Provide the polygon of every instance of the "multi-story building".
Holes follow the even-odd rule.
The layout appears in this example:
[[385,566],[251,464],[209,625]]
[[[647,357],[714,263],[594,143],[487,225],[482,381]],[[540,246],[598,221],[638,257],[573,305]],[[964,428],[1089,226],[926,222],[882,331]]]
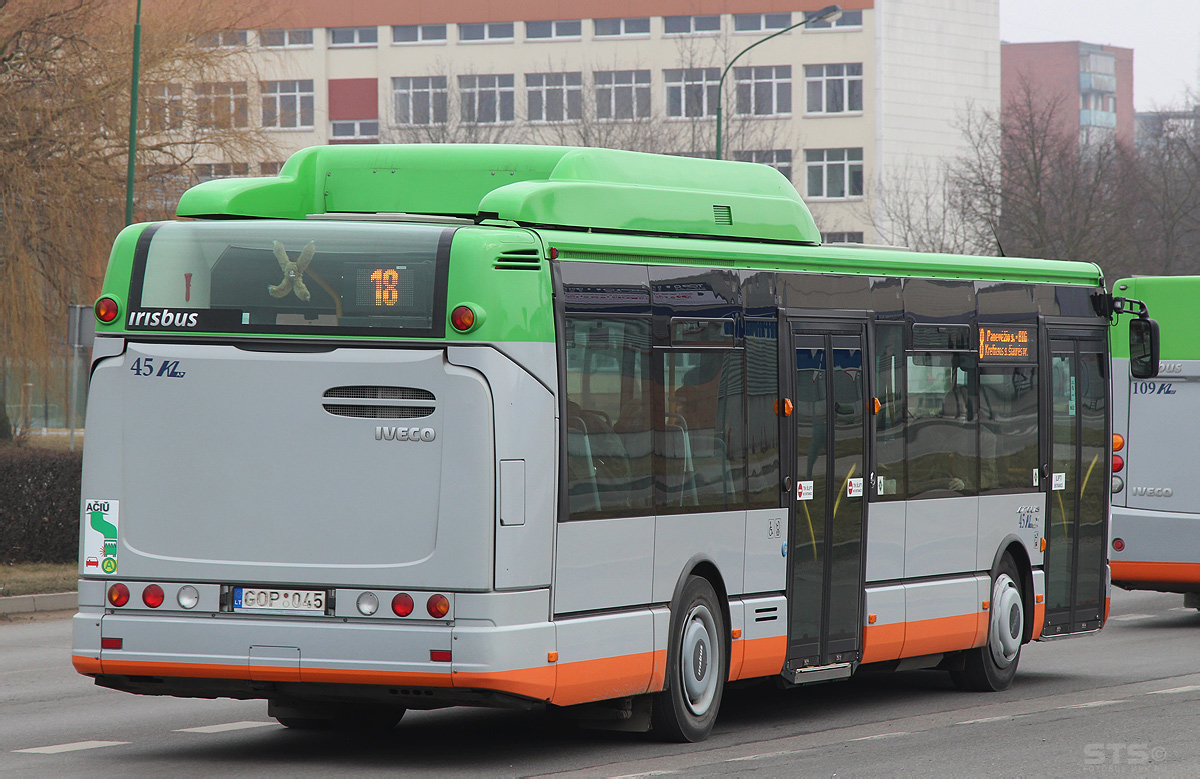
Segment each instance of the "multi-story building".
[[1070,41],[1038,43],[1003,43],[1001,49],[1003,101],[1005,106],[1015,106],[1030,97],[1043,104],[1055,100],[1062,109],[1055,112],[1062,131],[1078,133],[1082,144],[1114,137],[1120,144],[1132,144],[1134,140],[1133,71],[1133,49]]
[[[213,161],[203,174],[274,173],[290,151],[313,144],[433,141],[494,141],[599,145],[690,155],[715,156],[717,101],[724,112],[723,157],[772,164],[790,178],[811,207],[828,240],[878,241],[885,237],[871,199],[876,186],[893,171],[932,166],[964,146],[958,122],[969,105],[995,110],[1000,104],[1000,65],[997,4],[992,0],[842,0],[840,16],[789,30],[738,56],[744,49],[813,15],[823,0],[650,0],[646,2],[534,2],[497,4],[474,0],[405,3],[298,0],[281,13],[276,27],[231,36],[219,44],[247,46],[261,73],[258,84],[195,85],[196,95],[235,115],[250,95],[245,122],[259,122],[278,139],[278,159]],[[736,59],[720,90],[722,71]]]

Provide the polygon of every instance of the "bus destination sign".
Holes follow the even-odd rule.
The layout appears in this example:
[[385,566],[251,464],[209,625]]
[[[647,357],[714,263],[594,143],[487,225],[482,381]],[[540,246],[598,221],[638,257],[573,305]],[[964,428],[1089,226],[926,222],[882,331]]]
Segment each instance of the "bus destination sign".
[[979,359],[984,360],[1009,360],[1037,362],[1036,336],[1034,328],[1030,326],[994,326],[980,325],[979,330]]

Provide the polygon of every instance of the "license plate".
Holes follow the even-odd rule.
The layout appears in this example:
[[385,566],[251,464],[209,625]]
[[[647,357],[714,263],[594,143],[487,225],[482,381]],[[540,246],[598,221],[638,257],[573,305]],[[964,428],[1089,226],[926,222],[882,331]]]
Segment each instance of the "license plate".
[[233,610],[237,612],[293,612],[323,614],[325,610],[327,594],[322,591],[250,588],[236,587],[233,591]]

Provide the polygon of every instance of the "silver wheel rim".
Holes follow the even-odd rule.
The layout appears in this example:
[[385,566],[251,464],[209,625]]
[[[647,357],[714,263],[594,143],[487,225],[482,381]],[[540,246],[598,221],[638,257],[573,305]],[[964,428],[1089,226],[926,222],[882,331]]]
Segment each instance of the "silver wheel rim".
[[716,625],[710,610],[705,605],[696,605],[688,613],[684,622],[679,666],[684,700],[690,712],[696,716],[704,716],[712,706],[718,685],[718,674],[721,666],[716,638]]
[[988,643],[993,661],[999,668],[1006,668],[1013,664],[1020,649],[1024,623],[1023,605],[1018,588],[1009,575],[1001,573],[994,583],[990,618]]

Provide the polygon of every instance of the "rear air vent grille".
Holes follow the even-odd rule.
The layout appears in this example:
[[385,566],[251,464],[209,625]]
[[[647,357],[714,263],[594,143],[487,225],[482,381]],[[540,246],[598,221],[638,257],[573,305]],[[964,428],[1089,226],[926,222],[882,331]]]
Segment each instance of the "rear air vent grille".
[[334,415],[357,418],[396,419],[408,419],[426,417],[433,413],[434,409],[430,407],[359,405],[333,404],[324,404],[323,408],[328,412]]
[[435,396],[429,391],[415,388],[380,386],[343,386],[329,389],[324,394],[324,398],[369,399],[398,400],[424,400],[431,401],[435,400]]
[[776,621],[778,618],[778,607],[762,607],[755,609],[755,622],[759,622]]
[[[328,413],[339,416],[355,418],[390,419],[410,419],[426,417],[435,411],[435,395],[427,390],[413,388],[381,386],[343,386],[329,389],[324,394],[324,399],[340,399],[350,402],[336,403],[324,402],[323,407]],[[378,401],[372,403],[353,401]],[[404,401],[390,403],[386,401]]]
[[541,265],[541,259],[539,251],[534,248],[508,250],[500,253],[496,260],[494,267],[499,270],[538,270]]
[[713,205],[715,223],[719,225],[732,225],[733,221],[731,211],[731,207],[726,205]]

